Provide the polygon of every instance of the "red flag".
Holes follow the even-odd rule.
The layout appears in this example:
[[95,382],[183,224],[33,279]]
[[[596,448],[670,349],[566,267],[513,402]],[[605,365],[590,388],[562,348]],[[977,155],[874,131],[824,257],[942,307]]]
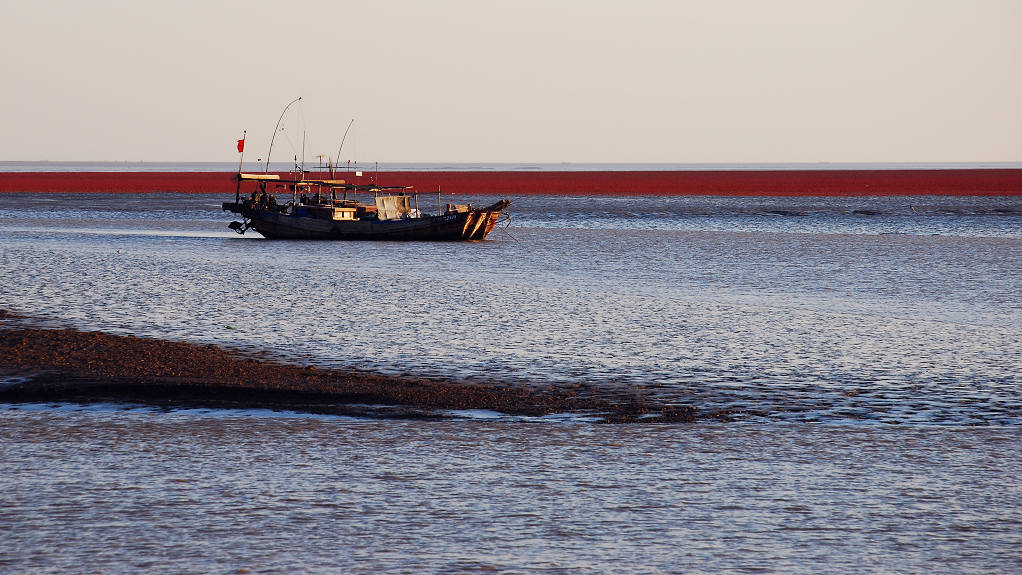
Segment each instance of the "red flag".
[[237,149],[239,153],[242,153],[244,149],[245,139],[243,138],[244,139],[239,139],[237,142]]

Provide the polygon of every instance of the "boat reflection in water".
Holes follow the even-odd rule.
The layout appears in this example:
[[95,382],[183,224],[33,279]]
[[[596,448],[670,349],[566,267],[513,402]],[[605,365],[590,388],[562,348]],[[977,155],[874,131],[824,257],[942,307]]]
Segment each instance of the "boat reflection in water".
[[[500,219],[501,213],[510,203],[506,198],[484,208],[449,204],[437,216],[424,213],[418,209],[418,194],[408,187],[348,184],[345,180],[327,179],[283,178],[277,174],[249,174],[240,172],[236,175],[238,184],[235,201],[223,203],[223,210],[241,215],[244,220],[231,222],[228,226],[243,235],[250,228],[269,239],[378,240],[426,241],[457,241],[485,239]],[[364,203],[354,198],[359,192],[373,195],[373,203]],[[255,189],[243,199],[242,183],[251,183]],[[286,203],[280,203],[277,198],[278,192],[292,196]]]

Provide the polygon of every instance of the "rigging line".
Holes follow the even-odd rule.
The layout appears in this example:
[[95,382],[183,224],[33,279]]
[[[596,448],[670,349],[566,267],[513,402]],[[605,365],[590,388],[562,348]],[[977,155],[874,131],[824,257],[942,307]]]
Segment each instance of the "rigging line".
[[283,133],[286,140],[290,147],[290,149],[293,155],[297,155],[298,152],[296,142],[292,140],[290,136],[290,132],[283,127],[280,132]]
[[[511,214],[506,212],[501,214],[501,218],[500,219],[504,221],[504,226],[501,230],[501,236],[502,240],[505,235],[513,241],[518,242],[519,240],[509,232],[512,223]],[[501,223],[499,220],[497,224]]]
[[304,103],[299,103],[297,110],[298,130],[299,128],[302,136],[301,141],[301,169],[304,174],[305,160],[306,136],[307,132],[307,127],[304,110]]

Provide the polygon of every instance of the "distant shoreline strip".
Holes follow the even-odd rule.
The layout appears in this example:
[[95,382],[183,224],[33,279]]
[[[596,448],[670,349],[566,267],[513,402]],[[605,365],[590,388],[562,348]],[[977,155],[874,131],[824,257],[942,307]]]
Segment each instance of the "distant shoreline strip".
[[[621,171],[422,171],[363,172],[361,176],[340,173],[334,177],[358,184],[401,185],[413,187],[420,194],[471,195],[525,196],[532,195],[609,196],[906,196],[932,195],[953,196],[1022,196],[1022,168],[983,168],[978,169],[732,170]],[[0,172],[0,193],[195,193],[231,196],[236,188],[233,172]],[[308,178],[325,178],[327,174],[309,173]]]

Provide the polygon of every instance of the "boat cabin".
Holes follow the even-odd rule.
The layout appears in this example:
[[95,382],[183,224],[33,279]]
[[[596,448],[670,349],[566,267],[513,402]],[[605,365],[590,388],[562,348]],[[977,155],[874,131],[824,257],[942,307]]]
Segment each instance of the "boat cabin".
[[[257,182],[257,189],[246,202],[259,206],[268,206],[271,210],[295,216],[336,221],[351,221],[365,219],[394,220],[422,217],[417,206],[417,196],[406,194],[407,186],[348,185],[344,180],[324,179],[283,179],[277,174],[258,174],[238,173],[237,177],[239,189],[236,201],[241,202],[240,188],[242,180]],[[348,197],[348,192],[370,192],[374,194],[374,204],[364,204]],[[278,204],[274,193],[291,194],[292,200],[287,204]],[[267,191],[267,185],[274,184],[273,192]],[[459,210],[467,206],[456,206]]]

